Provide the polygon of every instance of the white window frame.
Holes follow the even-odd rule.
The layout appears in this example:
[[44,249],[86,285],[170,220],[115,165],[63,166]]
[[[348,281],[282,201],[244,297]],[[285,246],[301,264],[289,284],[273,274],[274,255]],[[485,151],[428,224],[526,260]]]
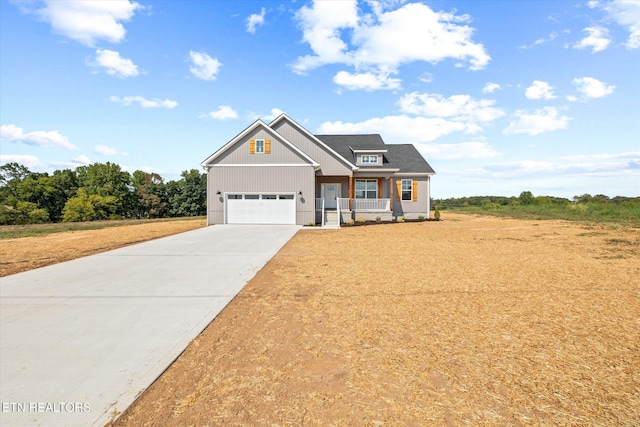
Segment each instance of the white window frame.
[[[378,199],[378,180],[376,179],[356,179],[355,182],[356,182],[355,186],[357,187],[357,183],[360,182],[365,182],[364,197],[358,197],[357,194],[357,190],[354,189],[354,198],[359,199],[367,199],[371,200]],[[367,183],[369,183],[370,182],[375,182],[375,197],[373,198],[367,198],[367,193],[371,190],[367,190]]]
[[376,154],[372,154],[374,155],[361,155],[361,163],[365,164],[377,164],[378,162],[378,155]]
[[[413,190],[414,192],[413,183],[413,179],[402,179],[401,182],[401,201],[413,201]],[[407,191],[404,187],[405,182],[409,182],[410,191],[410,195],[409,199],[405,199],[404,196],[404,192]]]
[[264,154],[265,152],[265,140],[263,139],[256,139],[255,142],[255,153],[258,154]]

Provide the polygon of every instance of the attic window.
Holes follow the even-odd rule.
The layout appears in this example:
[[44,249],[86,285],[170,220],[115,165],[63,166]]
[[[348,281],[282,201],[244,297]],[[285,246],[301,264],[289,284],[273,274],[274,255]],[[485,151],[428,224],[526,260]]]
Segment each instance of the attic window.
[[372,164],[370,163],[377,164],[378,162],[378,155],[362,155],[361,158],[361,163],[366,164],[364,163]]
[[249,148],[250,154],[270,154],[270,148],[271,144],[269,139],[251,139],[249,144]]

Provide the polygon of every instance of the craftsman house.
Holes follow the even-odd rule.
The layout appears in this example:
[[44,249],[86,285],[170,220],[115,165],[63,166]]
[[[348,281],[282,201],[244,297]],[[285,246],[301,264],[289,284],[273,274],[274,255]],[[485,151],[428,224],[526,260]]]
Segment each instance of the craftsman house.
[[402,216],[407,218],[428,217],[430,209],[430,179],[435,172],[412,144],[385,144],[380,135],[314,135],[283,113],[267,125],[259,119],[201,163],[207,174],[207,208],[208,224],[296,224],[325,223],[328,216],[339,222],[358,218],[391,220]]

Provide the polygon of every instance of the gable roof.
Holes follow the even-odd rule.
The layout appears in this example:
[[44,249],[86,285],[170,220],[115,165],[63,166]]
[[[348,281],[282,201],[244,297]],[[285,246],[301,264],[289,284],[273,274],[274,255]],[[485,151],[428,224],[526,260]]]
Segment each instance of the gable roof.
[[355,161],[347,160],[353,157],[350,155],[346,157],[325,143],[315,135],[311,134],[308,130],[292,119],[284,113],[283,113],[269,123],[269,127],[272,127],[278,123],[283,120],[287,120],[291,124],[297,128],[300,132],[304,134],[316,143],[334,155],[353,170],[358,170],[359,168],[355,165]]
[[286,145],[316,168],[320,166],[318,163],[284,137],[260,120],[259,118],[252,124],[226,144],[219,149],[201,163],[201,167],[206,167],[230,148],[245,137],[251,132],[260,127],[264,128],[268,132],[272,133]]
[[425,159],[418,151],[413,144],[385,144],[382,138],[379,134],[361,134],[357,135],[316,135],[317,138],[348,159],[352,159],[355,164],[355,155],[354,151],[367,150],[375,150],[383,152],[383,166],[367,166],[367,169],[374,169],[378,167],[398,169],[399,173],[420,173],[435,174],[435,172]]

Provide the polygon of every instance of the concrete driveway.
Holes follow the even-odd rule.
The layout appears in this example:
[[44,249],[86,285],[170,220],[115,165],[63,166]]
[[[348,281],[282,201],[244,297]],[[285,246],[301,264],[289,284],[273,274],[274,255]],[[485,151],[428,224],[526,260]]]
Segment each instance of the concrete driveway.
[[0,424],[10,426],[102,426],[129,406],[139,394],[155,380],[267,262],[298,230],[299,226],[247,226],[217,225],[10,276],[0,279]]

